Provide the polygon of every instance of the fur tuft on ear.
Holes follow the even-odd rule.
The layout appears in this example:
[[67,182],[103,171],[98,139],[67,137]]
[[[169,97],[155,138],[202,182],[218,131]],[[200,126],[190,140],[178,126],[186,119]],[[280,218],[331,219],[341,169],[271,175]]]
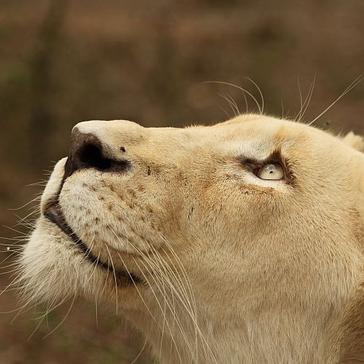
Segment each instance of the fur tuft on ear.
[[364,152],[364,138],[361,136],[357,135],[352,132],[349,132],[343,139],[344,142],[348,145],[361,152]]

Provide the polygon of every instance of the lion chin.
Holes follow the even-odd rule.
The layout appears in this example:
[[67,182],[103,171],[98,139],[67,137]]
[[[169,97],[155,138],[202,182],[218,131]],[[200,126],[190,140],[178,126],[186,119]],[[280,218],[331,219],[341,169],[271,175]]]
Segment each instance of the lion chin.
[[162,363],[347,363],[364,361],[364,249],[364,143],[362,138],[351,133],[342,138],[304,124],[260,115],[240,115],[234,119],[211,126],[196,126],[184,128],[145,128],[133,122],[123,120],[82,122],[73,127],[69,155],[56,164],[41,198],[40,216],[19,260],[21,293],[27,302],[45,302],[51,305],[83,295],[113,306],[143,332],[154,354]]

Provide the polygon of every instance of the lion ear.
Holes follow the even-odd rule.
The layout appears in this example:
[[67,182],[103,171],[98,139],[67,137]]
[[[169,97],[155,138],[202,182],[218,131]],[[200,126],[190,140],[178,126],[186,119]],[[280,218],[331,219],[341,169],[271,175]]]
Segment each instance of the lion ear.
[[343,139],[344,142],[348,145],[357,150],[361,152],[364,152],[364,138],[361,136],[357,135],[352,132],[349,132]]

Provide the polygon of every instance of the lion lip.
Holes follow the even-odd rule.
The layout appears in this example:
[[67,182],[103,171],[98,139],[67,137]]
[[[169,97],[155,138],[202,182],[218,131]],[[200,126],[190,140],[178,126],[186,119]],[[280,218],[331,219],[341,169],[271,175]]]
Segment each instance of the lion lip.
[[44,210],[44,215],[45,217],[56,225],[67,235],[74,241],[76,242],[76,243],[80,241],[72,230],[66,222],[60,207],[58,203],[54,203],[47,207],[45,211]]
[[87,260],[91,262],[90,263],[98,265],[103,270],[111,272],[117,277],[117,280],[120,285],[129,285],[139,283],[141,282],[141,279],[136,276],[132,273],[127,272],[123,270],[114,269],[114,267],[107,263],[103,262],[91,252],[90,248],[76,235],[72,229],[67,223],[64,216],[58,201],[53,201],[48,204],[43,213],[46,218],[60,228],[75,244],[82,252]]

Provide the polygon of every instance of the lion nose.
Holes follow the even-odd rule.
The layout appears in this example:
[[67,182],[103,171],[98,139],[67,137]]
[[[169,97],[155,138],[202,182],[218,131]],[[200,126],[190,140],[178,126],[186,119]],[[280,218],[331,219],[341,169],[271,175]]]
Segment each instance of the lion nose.
[[130,163],[126,160],[118,160],[108,157],[105,153],[103,144],[97,136],[91,133],[81,133],[77,127],[73,129],[71,137],[71,144],[69,153],[65,168],[65,178],[69,177],[76,171],[84,169],[95,169],[104,172],[121,172],[125,171],[130,167]]

